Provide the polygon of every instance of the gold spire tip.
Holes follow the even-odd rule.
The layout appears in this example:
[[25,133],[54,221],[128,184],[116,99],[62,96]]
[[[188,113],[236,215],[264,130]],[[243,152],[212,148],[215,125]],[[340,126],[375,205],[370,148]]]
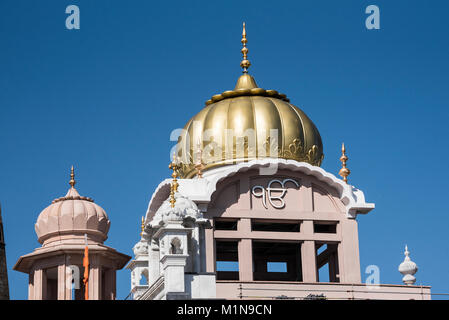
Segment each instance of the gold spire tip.
[[177,191],[179,185],[177,181],[178,174],[178,170],[181,166],[177,163],[177,159],[176,154],[173,154],[173,161],[169,164],[169,169],[173,170],[172,177],[172,182],[170,188],[170,203],[172,208],[174,208],[176,200],[175,199],[175,194]]
[[250,66],[251,64],[249,60],[247,59],[248,49],[246,46],[247,42],[246,33],[246,29],[245,22],[243,22],[242,40],[241,40],[243,47],[241,50],[241,51],[243,55],[243,59],[240,64],[243,70],[243,73],[247,73],[248,72],[247,70]]
[[347,177],[349,176],[350,172],[350,170],[346,167],[346,163],[348,159],[348,158],[346,155],[346,149],[344,143],[342,143],[342,157],[341,155],[340,160],[342,163],[342,167],[339,172],[339,175],[343,177],[343,179],[347,184]]
[[69,183],[73,189],[75,185],[76,184],[74,171],[74,167],[72,164],[71,171],[71,175],[70,173],[71,181],[70,179]]
[[145,226],[144,222],[144,218],[142,215],[141,224],[141,232],[140,234],[142,238],[143,235]]

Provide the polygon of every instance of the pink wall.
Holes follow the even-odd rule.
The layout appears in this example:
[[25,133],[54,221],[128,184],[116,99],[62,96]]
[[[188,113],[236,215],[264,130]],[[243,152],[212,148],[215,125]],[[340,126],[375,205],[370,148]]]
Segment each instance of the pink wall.
[[[340,283],[361,283],[359,256],[357,222],[345,216],[344,205],[340,199],[337,191],[313,177],[298,172],[280,171],[274,176],[260,176],[258,171],[253,170],[230,177],[219,183],[217,190],[213,195],[206,214],[207,218],[239,218],[237,231],[217,230],[206,232],[207,271],[215,271],[214,239],[239,239],[239,261],[240,281],[252,281],[252,259],[251,244],[253,240],[268,240],[291,241],[302,243],[301,248],[303,281],[312,283],[317,281],[316,269],[315,242],[324,242],[338,244],[338,263]],[[266,200],[267,208],[263,205],[263,199],[254,195],[251,191],[254,186],[261,186],[266,188],[270,180],[277,179],[282,181],[287,178],[292,179],[299,183],[299,188],[290,182],[285,184],[287,191],[283,199],[285,206],[281,208],[275,208]],[[275,221],[301,220],[301,232],[279,232],[251,231],[251,219],[267,219]],[[313,222],[322,221],[337,223],[336,233],[314,233]],[[273,200],[274,204],[278,206],[282,203],[278,200]],[[272,184],[275,189],[281,186]],[[272,194],[279,195],[279,191]]]

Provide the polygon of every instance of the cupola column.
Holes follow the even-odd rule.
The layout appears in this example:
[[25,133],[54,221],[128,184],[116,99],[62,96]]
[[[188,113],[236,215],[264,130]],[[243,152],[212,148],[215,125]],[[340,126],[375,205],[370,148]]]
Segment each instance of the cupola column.
[[33,272],[33,286],[34,290],[33,295],[33,300],[46,300],[47,298],[47,280],[45,271],[42,269],[35,269]]
[[72,272],[70,268],[65,264],[60,264],[58,267],[58,300],[72,300],[72,289],[71,291],[72,283]]

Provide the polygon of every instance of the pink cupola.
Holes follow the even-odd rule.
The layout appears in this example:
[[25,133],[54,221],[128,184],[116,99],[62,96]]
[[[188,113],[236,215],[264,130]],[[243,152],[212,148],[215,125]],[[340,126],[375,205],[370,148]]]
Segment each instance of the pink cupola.
[[[112,300],[116,298],[116,271],[122,269],[129,260],[129,256],[119,252],[112,248],[104,245],[110,226],[110,221],[104,209],[95,203],[92,198],[81,196],[75,188],[74,170],[72,166],[71,173],[70,188],[65,196],[55,200],[39,214],[35,226],[35,230],[41,247],[37,248],[31,253],[21,256],[15,264],[14,269],[29,274],[29,300],[83,300],[87,291],[89,300]],[[88,287],[84,284],[83,277],[85,273],[84,254],[86,246],[88,247]]]
[[95,203],[92,198],[80,196],[74,186],[75,182],[73,176],[70,182],[71,187],[65,196],[52,201],[51,205],[44,209],[40,214],[35,225],[35,230],[38,237],[38,241],[44,246],[57,243],[62,243],[68,241],[72,243],[78,242],[84,244],[84,235],[86,234],[88,238],[95,242],[102,243],[106,240],[110,225],[110,221],[104,209]]

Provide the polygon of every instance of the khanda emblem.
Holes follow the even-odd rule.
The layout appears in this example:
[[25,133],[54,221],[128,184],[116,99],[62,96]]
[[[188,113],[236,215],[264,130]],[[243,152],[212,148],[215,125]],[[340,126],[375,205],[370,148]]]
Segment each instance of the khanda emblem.
[[[275,208],[280,209],[284,207],[285,205],[284,197],[287,192],[287,188],[284,186],[289,182],[294,184],[298,189],[299,185],[295,180],[287,178],[283,180],[274,179],[269,182],[267,188],[260,186],[254,186],[252,189],[252,195],[256,197],[262,197],[262,201],[265,208],[268,209],[267,202],[267,198],[271,205]],[[281,187],[272,187],[273,184],[277,184]]]

